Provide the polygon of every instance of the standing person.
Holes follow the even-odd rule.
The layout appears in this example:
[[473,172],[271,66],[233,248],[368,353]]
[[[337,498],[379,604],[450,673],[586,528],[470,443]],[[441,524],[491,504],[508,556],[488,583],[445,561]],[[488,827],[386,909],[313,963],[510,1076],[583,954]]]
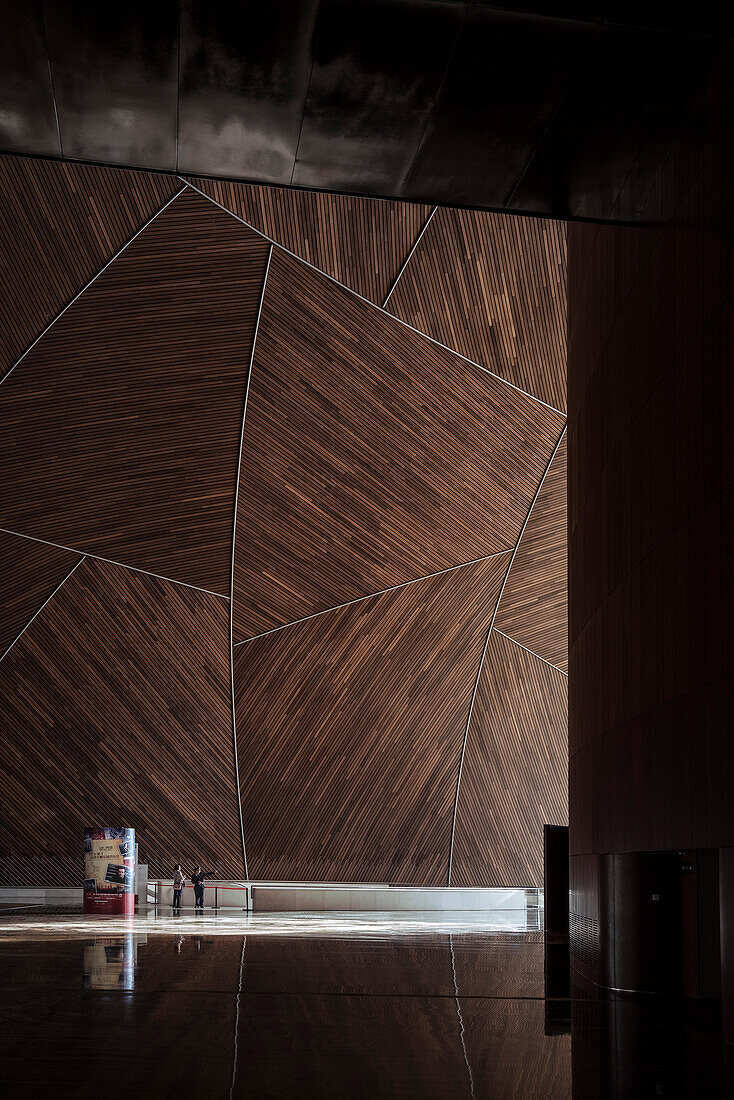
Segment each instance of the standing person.
[[212,877],[212,873],[208,872],[203,872],[200,865],[196,865],[194,872],[191,877],[191,881],[194,886],[195,896],[195,908],[203,909],[204,893],[204,887],[203,882],[206,877]]
[[181,897],[183,888],[185,883],[185,879],[180,864],[176,864],[174,869],[173,878],[173,897],[172,908],[175,910],[180,910],[181,904]]

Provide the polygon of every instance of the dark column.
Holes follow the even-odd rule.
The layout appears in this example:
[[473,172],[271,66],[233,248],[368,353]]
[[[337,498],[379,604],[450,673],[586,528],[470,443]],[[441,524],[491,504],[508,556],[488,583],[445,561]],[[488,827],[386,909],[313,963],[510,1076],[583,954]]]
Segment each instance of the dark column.
[[[672,927],[657,928],[655,875],[673,875],[665,890],[679,890],[670,920],[680,922],[676,964],[687,991],[712,989],[710,958],[691,959],[686,934],[716,950],[716,936],[699,936],[699,908],[704,925],[719,900],[709,852],[734,847],[734,755],[732,751],[732,476],[734,472],[734,236],[732,232],[732,50],[722,60],[685,131],[665,156],[642,213],[642,228],[569,225],[569,620],[570,826],[572,961],[589,978],[610,985],[618,968],[632,988],[645,988],[650,945],[633,940],[646,935],[659,945]],[[722,889],[721,920],[730,928],[729,893]],[[679,876],[696,874],[696,889]]]

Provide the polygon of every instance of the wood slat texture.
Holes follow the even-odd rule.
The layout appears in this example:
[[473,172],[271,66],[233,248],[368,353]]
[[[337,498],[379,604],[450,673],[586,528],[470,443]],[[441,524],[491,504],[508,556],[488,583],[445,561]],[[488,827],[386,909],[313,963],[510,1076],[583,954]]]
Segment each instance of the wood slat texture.
[[230,702],[228,608],[226,600],[86,558],[0,664],[0,726],[3,732],[3,812],[0,816],[0,881],[1,885],[80,886],[82,830],[89,823],[135,827],[142,861],[150,864],[150,876],[170,875],[175,860],[198,860],[225,877],[243,875],[235,786]]
[[512,547],[562,426],[562,417],[397,323],[276,248],[271,262],[256,346],[241,465],[235,565],[234,635],[236,641],[355,598]]
[[390,312],[560,410],[566,409],[566,233],[564,223],[488,212],[439,208],[401,277],[387,307]]
[[0,387],[0,462],[5,478],[0,525],[228,595],[235,483],[245,385],[268,248],[265,242],[189,189],[174,201],[68,310]]
[[80,555],[12,536],[0,531],[0,659],[44,603],[80,559]]
[[239,767],[249,869],[254,879],[401,882],[426,885],[445,885],[457,771],[466,718],[480,655],[507,562],[505,555],[386,593],[246,643],[235,650],[236,713]]
[[9,156],[0,156],[0,375],[4,374],[60,311],[180,187],[180,182],[173,176]]
[[431,212],[431,206],[350,196],[266,187],[189,177],[193,184],[267,236],[378,305],[382,305],[393,283]]
[[566,435],[563,439],[550,466],[524,532],[504,589],[494,626],[565,672],[568,666],[567,567],[567,521],[566,517],[567,455]]
[[543,880],[543,824],[567,824],[568,741],[567,728],[567,681],[564,675],[493,630],[481,675],[468,735],[458,803],[451,882],[452,886],[492,886],[541,887]]

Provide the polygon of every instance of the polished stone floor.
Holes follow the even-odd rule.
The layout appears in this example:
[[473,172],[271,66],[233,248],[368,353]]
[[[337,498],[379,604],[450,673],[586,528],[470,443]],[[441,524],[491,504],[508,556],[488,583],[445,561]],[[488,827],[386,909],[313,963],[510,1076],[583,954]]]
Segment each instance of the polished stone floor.
[[0,913],[0,1096],[341,1098],[382,1097],[583,1100],[588,1097],[726,1096],[732,1068],[722,1044],[698,1025],[672,1017],[665,1006],[573,989],[570,999],[565,969],[551,956],[549,970],[536,911],[441,914],[241,914],[146,912],[132,919],[88,918],[74,911],[9,908]]

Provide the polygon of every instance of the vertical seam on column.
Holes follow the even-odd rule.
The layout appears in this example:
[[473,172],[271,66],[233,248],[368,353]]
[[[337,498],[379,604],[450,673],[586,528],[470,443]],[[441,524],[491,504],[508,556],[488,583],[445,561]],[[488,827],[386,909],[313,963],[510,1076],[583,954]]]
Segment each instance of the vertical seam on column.
[[229,615],[230,678],[234,766],[235,780],[239,817],[245,879],[249,882],[249,876],[247,860],[238,761],[233,648],[234,592],[234,579],[236,540],[236,529],[241,465],[246,417],[255,352],[267,281],[273,249],[272,243],[268,255],[254,332],[248,372],[245,389],[235,487],[231,557]]
[[565,424],[552,452],[531,502],[524,522],[521,529],[499,592],[488,630],[477,673],[468,713],[458,772],[451,834],[447,885],[451,886],[451,878],[458,803],[464,760],[468,739],[469,730],[480,679],[494,624],[507,581],[509,576],[523,536],[551,465],[559,449],[565,434],[567,425]]
[[392,284],[386,297],[382,305],[382,309],[385,309],[389,300],[397,286],[398,283],[413,256],[439,207],[435,205],[418,235],[405,260]]

